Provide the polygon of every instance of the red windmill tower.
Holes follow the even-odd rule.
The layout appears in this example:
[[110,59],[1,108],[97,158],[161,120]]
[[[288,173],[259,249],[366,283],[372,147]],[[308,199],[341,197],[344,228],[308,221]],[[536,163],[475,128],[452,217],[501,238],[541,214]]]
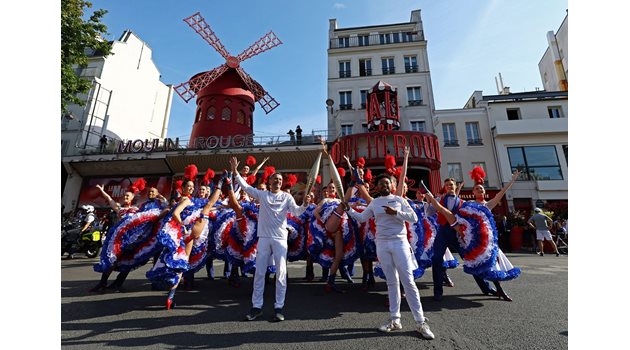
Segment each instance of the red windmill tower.
[[189,144],[189,147],[194,147],[196,140],[213,136],[252,135],[254,102],[258,102],[267,115],[280,104],[265,91],[263,87],[246,73],[240,66],[241,62],[281,44],[283,44],[272,31],[265,35],[237,56],[233,56],[229,53],[198,11],[197,13],[183,20],[193,29],[225,59],[225,63],[209,71],[196,74],[190,80],[175,87],[175,91],[187,102],[197,95],[197,107]]

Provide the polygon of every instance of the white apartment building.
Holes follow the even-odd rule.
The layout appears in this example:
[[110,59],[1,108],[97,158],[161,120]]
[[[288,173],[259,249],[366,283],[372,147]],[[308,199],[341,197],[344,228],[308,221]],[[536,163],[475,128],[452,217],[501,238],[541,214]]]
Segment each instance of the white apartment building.
[[[77,68],[77,74],[93,82],[92,88],[87,95],[78,96],[88,102],[84,106],[74,105],[69,106],[69,113],[62,117],[61,128],[62,156],[98,152],[98,141],[102,134],[106,135],[110,140],[162,138],[166,137],[172,99],[173,87],[160,81],[161,75],[152,58],[152,49],[134,33],[127,29],[118,40],[113,41],[111,54],[105,57],[98,52],[90,52],[88,65],[85,69]],[[110,142],[110,148],[114,146],[114,142]]]
[[419,10],[413,10],[409,22],[348,28],[338,28],[336,19],[329,20],[328,70],[328,101],[329,105],[328,122],[328,134],[333,139],[342,135],[367,132],[366,107],[366,94],[377,82],[381,81],[392,86],[398,93],[398,104],[400,108],[400,131],[421,131],[433,133],[432,118],[434,104],[426,42]]
[[547,91],[568,91],[568,15],[567,15],[560,26],[556,33],[550,30],[547,34],[547,38],[549,45],[538,65],[544,88]]

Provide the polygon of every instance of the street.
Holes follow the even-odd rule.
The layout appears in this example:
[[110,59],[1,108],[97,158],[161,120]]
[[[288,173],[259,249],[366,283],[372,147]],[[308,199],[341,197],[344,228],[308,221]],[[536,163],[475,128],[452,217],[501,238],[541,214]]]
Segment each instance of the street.
[[[73,260],[61,260],[61,346],[65,349],[108,349],[131,348],[164,349],[328,349],[484,349],[568,349],[568,256],[547,254],[543,257],[529,253],[512,253],[507,255],[513,265],[522,268],[521,277],[501,284],[514,301],[509,302],[481,294],[472,277],[464,273],[462,265],[447,271],[456,285],[452,288],[444,287],[444,299],[439,303],[432,299],[431,269],[417,281],[425,314],[437,339],[426,341],[414,330],[414,321],[404,298],[401,307],[403,330],[385,334],[378,332],[377,328],[388,320],[389,312],[385,304],[387,296],[385,281],[377,278],[377,286],[368,292],[361,291],[361,268],[357,261],[353,285],[337,278],[338,287],[348,292],[343,294],[325,293],[322,282],[316,282],[322,273],[319,265],[315,265],[316,281],[305,282],[305,262],[288,263],[289,282],[284,310],[286,321],[278,323],[270,322],[273,316],[274,284],[266,284],[264,316],[250,323],[242,320],[251,307],[252,277],[243,279],[240,288],[229,287],[226,279],[207,280],[205,270],[196,273],[194,290],[178,290],[175,298],[177,308],[165,310],[166,291],[152,291],[145,274],[151,264],[131,272],[124,286],[125,293],[108,292],[103,294],[86,292],[100,279],[100,275],[91,269],[96,260],[79,256]],[[215,262],[216,275],[220,276],[223,263]],[[110,278],[110,283],[117,276],[115,271]]]

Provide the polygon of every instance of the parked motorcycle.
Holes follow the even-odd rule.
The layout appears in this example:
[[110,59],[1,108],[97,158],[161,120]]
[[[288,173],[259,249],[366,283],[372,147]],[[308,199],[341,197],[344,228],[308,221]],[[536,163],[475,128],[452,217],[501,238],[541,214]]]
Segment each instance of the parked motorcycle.
[[81,226],[83,221],[81,217],[74,218],[71,218],[62,225],[61,236],[61,253],[62,257],[65,253],[69,253],[69,258],[71,258],[72,254],[83,253],[89,258],[97,257],[102,247],[101,232],[100,227],[96,226],[81,233]]

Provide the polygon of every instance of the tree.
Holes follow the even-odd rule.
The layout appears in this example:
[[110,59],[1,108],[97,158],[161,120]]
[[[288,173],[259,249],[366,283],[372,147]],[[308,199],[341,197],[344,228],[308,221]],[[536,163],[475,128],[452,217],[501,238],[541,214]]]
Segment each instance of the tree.
[[106,25],[100,22],[107,11],[102,9],[94,11],[87,21],[83,19],[86,8],[92,8],[92,3],[82,0],[61,0],[61,9],[61,113],[66,113],[68,104],[75,104],[84,105],[84,101],[80,100],[76,95],[82,93],[87,93],[91,86],[91,81],[79,77],[75,72],[73,65],[83,68],[87,66],[89,60],[85,50],[95,50],[104,56],[110,54],[112,45],[109,41],[103,40],[102,35],[108,34]]

